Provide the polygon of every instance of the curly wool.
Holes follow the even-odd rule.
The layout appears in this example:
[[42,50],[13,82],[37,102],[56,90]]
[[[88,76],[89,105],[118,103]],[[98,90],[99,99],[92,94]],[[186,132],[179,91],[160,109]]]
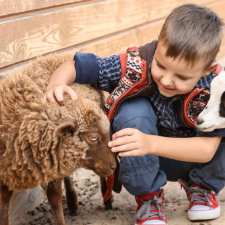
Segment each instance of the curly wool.
[[[27,76],[31,78],[39,87],[43,92],[45,92],[48,84],[49,79],[53,72],[64,62],[68,60],[72,60],[72,59],[71,55],[66,54],[62,55],[53,54],[46,56],[37,58],[34,63],[31,64],[24,72]],[[71,86],[77,94],[78,92],[80,97],[86,98],[94,101],[98,104],[102,104],[103,99],[102,98],[102,92],[98,91],[97,89],[90,85],[80,85],[75,83]]]
[[[82,98],[82,96],[75,102],[67,98],[65,106],[60,106],[43,102],[45,91],[49,77],[56,68],[63,62],[64,58],[53,56],[43,58],[30,65],[21,72],[13,75],[1,80],[0,87],[0,145],[1,149],[0,154],[0,180],[12,190],[19,190],[34,187],[56,179],[60,179],[71,174],[75,169],[82,166],[82,160],[90,147],[88,143],[81,140],[79,136],[74,132],[79,126],[79,131],[88,131],[93,127],[104,128],[102,132],[107,133],[109,126],[105,116],[100,120],[102,113],[99,106],[101,103],[102,96],[93,88],[85,86],[79,87],[79,94],[88,97],[94,101]],[[107,160],[113,163],[113,157],[109,155]],[[104,157],[101,162],[103,163]]]

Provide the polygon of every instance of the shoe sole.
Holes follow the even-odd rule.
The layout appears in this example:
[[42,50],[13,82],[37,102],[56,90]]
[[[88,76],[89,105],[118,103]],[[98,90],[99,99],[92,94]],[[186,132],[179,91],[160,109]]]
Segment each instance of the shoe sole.
[[219,208],[211,210],[203,211],[192,211],[188,212],[188,219],[192,221],[210,220],[212,220],[218,218],[220,215],[220,206]]
[[[146,224],[148,223],[143,224],[143,225],[147,224],[145,225],[169,225],[167,223],[155,222],[156,223],[152,223]],[[135,223],[134,225],[140,225],[136,223]]]

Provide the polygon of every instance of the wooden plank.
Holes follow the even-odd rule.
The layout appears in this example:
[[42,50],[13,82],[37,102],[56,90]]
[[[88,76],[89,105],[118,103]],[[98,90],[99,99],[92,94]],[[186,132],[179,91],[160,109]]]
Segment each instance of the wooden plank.
[[[83,52],[92,52],[100,56],[107,56],[113,54],[119,53],[125,51],[128,47],[135,46],[139,46],[152,40],[156,39],[160,29],[162,21],[156,21],[156,22],[143,25],[137,28],[130,29],[130,30],[115,34],[113,34],[95,41],[85,44],[78,45],[77,47],[72,47],[65,50],[59,50],[57,54],[63,54],[67,53],[73,55],[78,51]],[[13,71],[19,69],[32,60],[28,60],[27,62],[15,64],[10,66],[5,69],[0,69],[0,76],[4,76],[8,73]]]
[[[74,56],[74,53],[78,51],[85,52],[92,52],[98,55],[103,56],[108,56],[112,54],[120,53],[124,51],[129,47],[134,46],[139,46],[151,41],[157,39],[158,34],[162,25],[163,21],[158,21],[141,26],[140,27],[131,29],[127,31],[112,35],[108,36],[107,38],[103,38],[97,41],[94,41],[90,43],[77,46],[76,48],[70,48],[66,50],[61,50],[57,52],[60,54],[68,53]],[[27,63],[22,63],[10,66],[5,69],[0,69],[0,76],[4,76],[11,72],[15,69],[19,69]],[[225,36],[224,38],[222,47],[218,55],[218,60],[225,56]]]
[[71,3],[88,1],[86,0],[53,0],[55,1],[49,0],[43,0],[39,1],[35,0],[0,0],[0,17],[8,16],[9,15],[21,13],[29,11],[38,10],[46,8],[58,6],[67,4]]
[[[22,17],[15,20],[6,20],[0,21],[0,33],[4,35],[0,43],[0,67],[4,67],[30,58],[50,52],[69,47],[100,38],[100,37],[125,30],[141,24],[163,18],[177,5],[187,2],[186,0],[169,0],[161,0],[159,5],[157,1],[135,0],[109,0],[107,1],[93,2],[93,4],[83,4],[76,6],[64,7],[63,9],[51,10],[48,13],[40,11],[31,15]],[[221,0],[221,1],[214,3],[219,12],[225,14],[225,10],[224,6],[225,0]],[[208,0],[193,0],[192,2],[205,4],[211,1]]]
[[[95,41],[89,44],[81,45],[76,48],[72,48],[71,50],[61,51],[59,51],[63,53],[66,52],[73,54],[77,51],[86,52],[91,52],[101,56],[107,56],[111,54],[121,53],[121,52],[125,51],[129,47],[136,46],[140,46],[145,44],[153,40],[157,40],[158,35],[161,29],[161,27],[163,23],[163,20],[147,24],[121,33],[116,35],[113,35],[107,38],[104,38],[98,41]],[[217,59],[219,59],[223,57],[225,57],[225,34],[224,36],[220,50],[218,54]]]

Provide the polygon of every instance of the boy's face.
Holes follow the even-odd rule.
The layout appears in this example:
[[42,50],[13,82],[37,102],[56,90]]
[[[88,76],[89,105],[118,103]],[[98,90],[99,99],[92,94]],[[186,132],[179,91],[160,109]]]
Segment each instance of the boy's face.
[[159,42],[156,49],[153,60],[151,68],[152,77],[158,87],[159,91],[163,96],[170,97],[177,95],[182,95],[187,93],[191,91],[202,76],[208,72],[204,68],[205,65],[203,60],[199,60],[199,63],[196,63],[192,66],[187,64],[187,62],[183,59],[178,58],[174,59],[166,56],[166,48],[163,44]]

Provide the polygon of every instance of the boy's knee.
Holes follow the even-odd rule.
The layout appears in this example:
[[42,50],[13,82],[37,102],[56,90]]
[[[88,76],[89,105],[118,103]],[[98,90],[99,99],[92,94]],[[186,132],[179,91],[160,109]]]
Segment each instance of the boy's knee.
[[157,134],[156,122],[157,120],[156,116],[153,110],[150,102],[147,98],[141,97],[138,97],[127,100],[121,104],[115,117],[112,123],[113,132],[115,132],[124,128],[136,128],[145,133]]
[[154,156],[146,156],[142,157],[127,157],[121,158],[120,163],[119,179],[120,181],[130,193],[134,194],[141,193],[146,193],[151,189],[152,183],[154,180],[159,169],[158,157]]

